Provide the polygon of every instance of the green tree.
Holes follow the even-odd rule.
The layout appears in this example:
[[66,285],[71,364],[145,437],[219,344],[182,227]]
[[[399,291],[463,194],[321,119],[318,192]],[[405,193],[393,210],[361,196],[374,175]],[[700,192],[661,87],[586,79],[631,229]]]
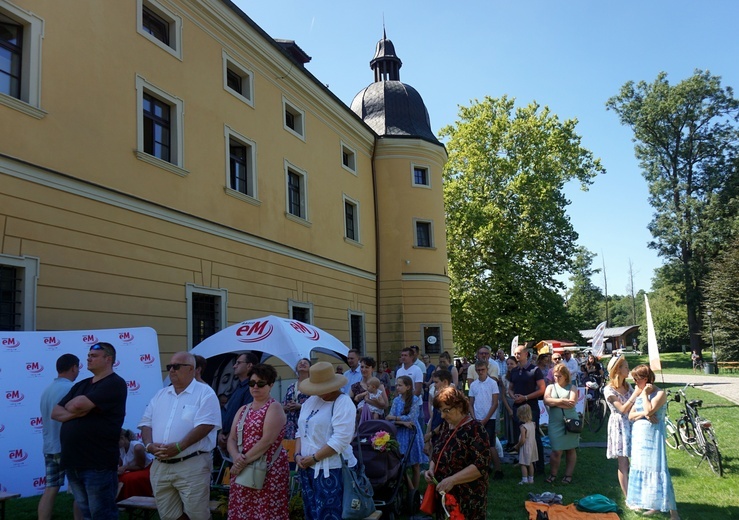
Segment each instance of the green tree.
[[628,81],[618,94],[607,101],[606,106],[617,113],[622,124],[629,126],[634,131],[635,153],[649,186],[650,203],[656,211],[649,227],[654,239],[649,245],[669,262],[678,261],[683,297],[686,306],[691,348],[700,352],[702,281],[706,274],[709,261],[713,259],[730,237],[731,226],[725,224],[737,214],[736,167],[737,145],[739,134],[736,127],[739,105],[730,87],[722,87],[720,77],[696,69],[694,75],[673,86],[669,84],[666,73],[660,73],[653,83]]
[[[705,293],[705,309],[712,312],[711,318],[717,357],[724,360],[739,360],[739,239],[735,239],[724,253],[711,264],[711,272],[704,283]],[[709,345],[711,340],[709,324],[704,322],[704,337]]]
[[[681,267],[677,260],[656,268],[652,283],[652,291],[648,294],[658,346],[662,350],[680,350],[691,343],[687,320],[687,308],[684,302],[684,291],[680,275]],[[645,351],[647,344],[647,327],[643,291],[639,291],[637,303],[640,317],[639,321],[640,329],[639,341]]]
[[579,330],[594,329],[603,319],[602,304],[604,297],[599,287],[593,284],[592,276],[600,272],[600,269],[592,269],[592,260],[596,255],[581,246],[577,248],[570,277],[571,286],[567,293],[567,310]]
[[455,340],[461,352],[469,352],[482,343],[507,345],[518,334],[521,340],[549,337],[577,337],[577,328],[567,316],[563,300],[555,291],[563,286],[554,277],[570,270],[575,253],[576,234],[565,211],[569,203],[563,193],[564,183],[577,178],[585,190],[596,174],[604,171],[598,159],[580,145],[580,138],[575,132],[576,120],[560,121],[556,115],[534,103],[515,109],[513,98],[485,98],[459,110],[459,121],[440,130],[442,138],[446,138],[449,157],[444,173],[444,189],[447,218],[447,242],[450,268],[452,312]]

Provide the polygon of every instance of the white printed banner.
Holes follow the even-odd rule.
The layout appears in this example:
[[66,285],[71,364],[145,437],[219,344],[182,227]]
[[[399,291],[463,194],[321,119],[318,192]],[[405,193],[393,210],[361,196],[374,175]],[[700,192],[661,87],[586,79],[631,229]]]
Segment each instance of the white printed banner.
[[148,402],[162,386],[162,375],[156,331],[146,328],[43,332],[0,332],[0,490],[28,496],[41,493],[45,486],[45,467],[43,455],[42,420],[40,409],[40,398],[43,391],[57,377],[56,361],[62,354],[71,353],[80,358],[81,370],[77,382],[93,375],[86,369],[86,360],[89,347],[98,342],[109,342],[116,348],[117,358],[114,369],[127,383],[128,393],[124,426],[139,434],[136,427]]

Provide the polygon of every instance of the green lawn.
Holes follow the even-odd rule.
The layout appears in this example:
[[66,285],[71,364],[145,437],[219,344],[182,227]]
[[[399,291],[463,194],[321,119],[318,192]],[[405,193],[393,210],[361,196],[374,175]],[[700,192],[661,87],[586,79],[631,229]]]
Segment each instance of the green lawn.
[[[664,373],[689,375],[693,374],[692,361],[689,353],[685,354],[672,352],[667,353],[660,353],[660,361]],[[639,364],[649,364],[648,356],[645,353],[639,356],[635,355],[627,355],[627,359],[631,368],[635,367]],[[732,373],[722,372],[720,376],[728,376],[739,377],[739,373]],[[709,360],[711,355],[710,350],[704,350],[704,359]]]
[[[697,468],[698,460],[681,451],[668,450],[668,458],[677,498],[678,508],[683,520],[739,519],[739,427],[739,406],[709,392],[696,389],[688,389],[688,396],[702,399],[704,403],[702,415],[712,420],[719,440],[724,466],[724,477],[720,478],[713,473],[705,461]],[[519,486],[520,471],[517,466],[504,466],[505,479],[501,481],[491,481],[489,492],[489,518],[499,520],[523,520],[527,518],[523,504],[529,492],[553,491],[562,495],[565,505],[590,494],[599,493],[614,499],[624,507],[623,498],[618,484],[615,461],[605,459],[605,448],[580,448],[578,452],[578,461],[573,484],[568,486],[560,483],[548,486],[540,476],[533,486]],[[7,518],[13,520],[31,520],[36,518],[37,497],[12,500],[7,505]],[[57,500],[55,511],[55,519],[71,519],[71,497],[64,495]],[[594,435],[587,431],[582,436],[582,442],[606,442],[606,427]],[[621,520],[633,520],[644,517],[626,509]],[[678,412],[678,407],[673,404],[670,411],[674,418]],[[666,514],[655,518],[667,518]]]

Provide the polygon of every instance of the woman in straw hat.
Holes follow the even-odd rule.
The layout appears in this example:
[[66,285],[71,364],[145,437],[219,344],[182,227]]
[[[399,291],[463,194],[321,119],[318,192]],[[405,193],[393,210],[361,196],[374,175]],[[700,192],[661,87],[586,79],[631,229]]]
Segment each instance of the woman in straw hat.
[[631,423],[628,417],[630,411],[641,390],[637,388],[636,392],[626,379],[629,375],[629,368],[627,360],[622,356],[613,356],[608,364],[609,383],[604,389],[604,395],[611,412],[609,419],[608,426],[607,459],[618,459],[618,479],[625,497],[628,487],[629,461],[631,450]]
[[335,373],[332,365],[327,362],[319,362],[310,367],[309,378],[300,382],[298,389],[304,394],[311,396],[302,404],[298,424],[295,461],[298,466],[303,499],[305,518],[309,520],[340,520],[342,516],[342,503],[343,491],[341,454],[351,468],[357,463],[350,445],[354,432],[356,408],[349,396],[341,393],[341,389],[347,382],[347,377]]

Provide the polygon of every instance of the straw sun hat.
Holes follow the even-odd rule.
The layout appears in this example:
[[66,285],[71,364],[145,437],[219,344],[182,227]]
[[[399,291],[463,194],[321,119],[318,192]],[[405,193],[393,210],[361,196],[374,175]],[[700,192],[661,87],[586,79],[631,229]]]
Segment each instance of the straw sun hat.
[[607,370],[610,373],[613,368],[617,362],[620,358],[620,356],[616,356],[614,355],[609,361],[608,363]]
[[319,362],[310,367],[309,378],[304,380],[299,384],[298,388],[301,393],[308,395],[320,395],[327,394],[340,389],[348,382],[347,378],[340,374],[336,374],[332,364],[327,362]]

